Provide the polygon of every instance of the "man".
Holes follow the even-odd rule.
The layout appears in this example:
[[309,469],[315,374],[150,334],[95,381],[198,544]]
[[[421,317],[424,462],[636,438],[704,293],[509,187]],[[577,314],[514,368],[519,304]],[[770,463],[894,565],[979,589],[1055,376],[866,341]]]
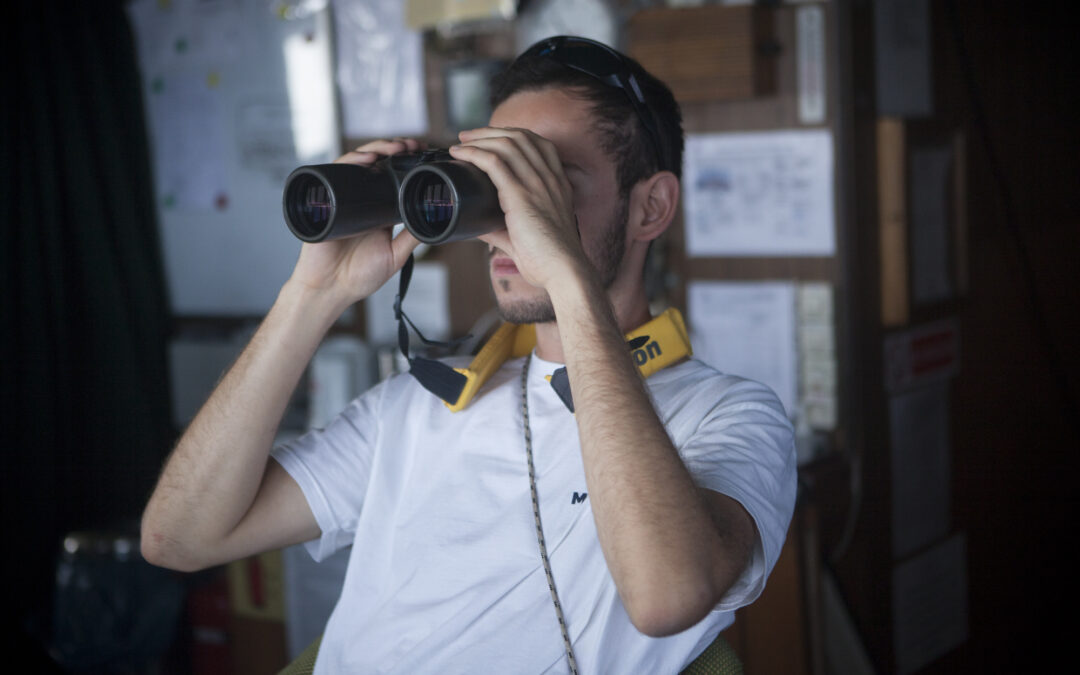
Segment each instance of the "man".
[[[490,126],[462,133],[451,154],[484,170],[497,188],[507,228],[481,237],[489,245],[491,283],[500,312],[510,322],[535,325],[535,351],[499,365],[462,410],[454,413],[408,374],[392,378],[354,401],[338,419],[269,455],[273,437],[290,394],[326,331],[347,306],[373,293],[399,269],[417,243],[407,232],[393,238],[384,230],[303,248],[297,266],[250,344],[204,406],[171,455],[143,518],[143,551],[148,560],[185,571],[305,541],[317,559],[352,544],[345,586],[324,635],[315,672],[678,672],[733,620],[732,611],[757,597],[779,552],[793,508],[796,470],[790,425],[772,391],[685,358],[643,379],[624,335],[645,324],[651,333],[671,328],[651,321],[642,276],[648,245],[671,225],[678,204],[682,138],[677,105],[666,88],[630,60],[605,46],[577,38],[552,38],[532,47],[496,81]],[[419,146],[413,140],[372,141],[338,160],[362,164]],[[565,366],[570,396],[561,396],[547,380]]]

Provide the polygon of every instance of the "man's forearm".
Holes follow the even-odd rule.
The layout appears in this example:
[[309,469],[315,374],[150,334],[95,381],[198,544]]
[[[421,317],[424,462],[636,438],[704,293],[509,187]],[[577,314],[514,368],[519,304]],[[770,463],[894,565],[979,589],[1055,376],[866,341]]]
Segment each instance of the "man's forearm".
[[656,414],[603,291],[594,282],[574,280],[552,296],[574,399],[587,484],[602,550],[628,612],[642,631],[661,634],[688,627],[676,625],[688,613],[699,618],[715,603],[716,562],[723,544],[708,508]]
[[253,338],[194,419],[168,459],[142,518],[143,547],[151,561],[182,568],[198,568],[202,559],[219,557],[215,549],[221,546],[250,508],[262,481],[272,443],[289,398],[320,341],[342,308],[300,284],[288,283]]

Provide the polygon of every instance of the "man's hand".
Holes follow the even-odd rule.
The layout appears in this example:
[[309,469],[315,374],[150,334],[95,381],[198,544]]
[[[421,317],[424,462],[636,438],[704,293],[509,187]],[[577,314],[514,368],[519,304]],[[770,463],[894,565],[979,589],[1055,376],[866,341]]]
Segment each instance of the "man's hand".
[[[419,243],[407,230],[392,238],[391,228],[377,228],[352,237],[304,245],[291,279],[313,290],[333,292],[346,306],[372,294],[400,269],[410,254]],[[387,156],[406,151],[416,151],[422,147],[415,139],[377,140],[363,145],[339,158],[335,162],[368,166]]]
[[554,279],[564,278],[567,269],[591,270],[579,234],[573,207],[573,191],[553,143],[526,129],[485,127],[459,133],[461,144],[450,148],[452,157],[471,162],[486,172],[498,190],[500,205],[505,215],[506,229],[484,236],[485,242],[509,254],[526,282],[547,289]]

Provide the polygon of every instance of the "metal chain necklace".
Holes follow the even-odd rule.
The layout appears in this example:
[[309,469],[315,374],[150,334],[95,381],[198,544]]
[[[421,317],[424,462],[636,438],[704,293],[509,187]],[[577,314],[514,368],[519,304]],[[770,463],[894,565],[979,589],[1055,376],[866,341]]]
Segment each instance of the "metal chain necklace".
[[526,452],[532,502],[535,520],[537,537],[540,553],[562,635],[571,674],[577,675],[578,671],[568,631],[556,589],[547,553],[541,520],[536,484],[528,406],[528,374],[532,356],[526,355],[521,377],[522,411]]

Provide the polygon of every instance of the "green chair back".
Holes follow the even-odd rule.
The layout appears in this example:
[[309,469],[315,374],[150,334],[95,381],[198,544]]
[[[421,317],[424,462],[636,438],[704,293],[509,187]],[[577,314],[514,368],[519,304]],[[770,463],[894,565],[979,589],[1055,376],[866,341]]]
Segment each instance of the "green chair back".
[[701,654],[682,671],[680,675],[743,675],[743,669],[741,661],[733,649],[721,633]]
[[[680,675],[742,675],[743,671],[742,664],[735,652],[721,633],[708,648],[684,669]],[[312,675],[316,658],[321,641],[321,637],[313,641],[295,660],[280,671],[277,675]]]

